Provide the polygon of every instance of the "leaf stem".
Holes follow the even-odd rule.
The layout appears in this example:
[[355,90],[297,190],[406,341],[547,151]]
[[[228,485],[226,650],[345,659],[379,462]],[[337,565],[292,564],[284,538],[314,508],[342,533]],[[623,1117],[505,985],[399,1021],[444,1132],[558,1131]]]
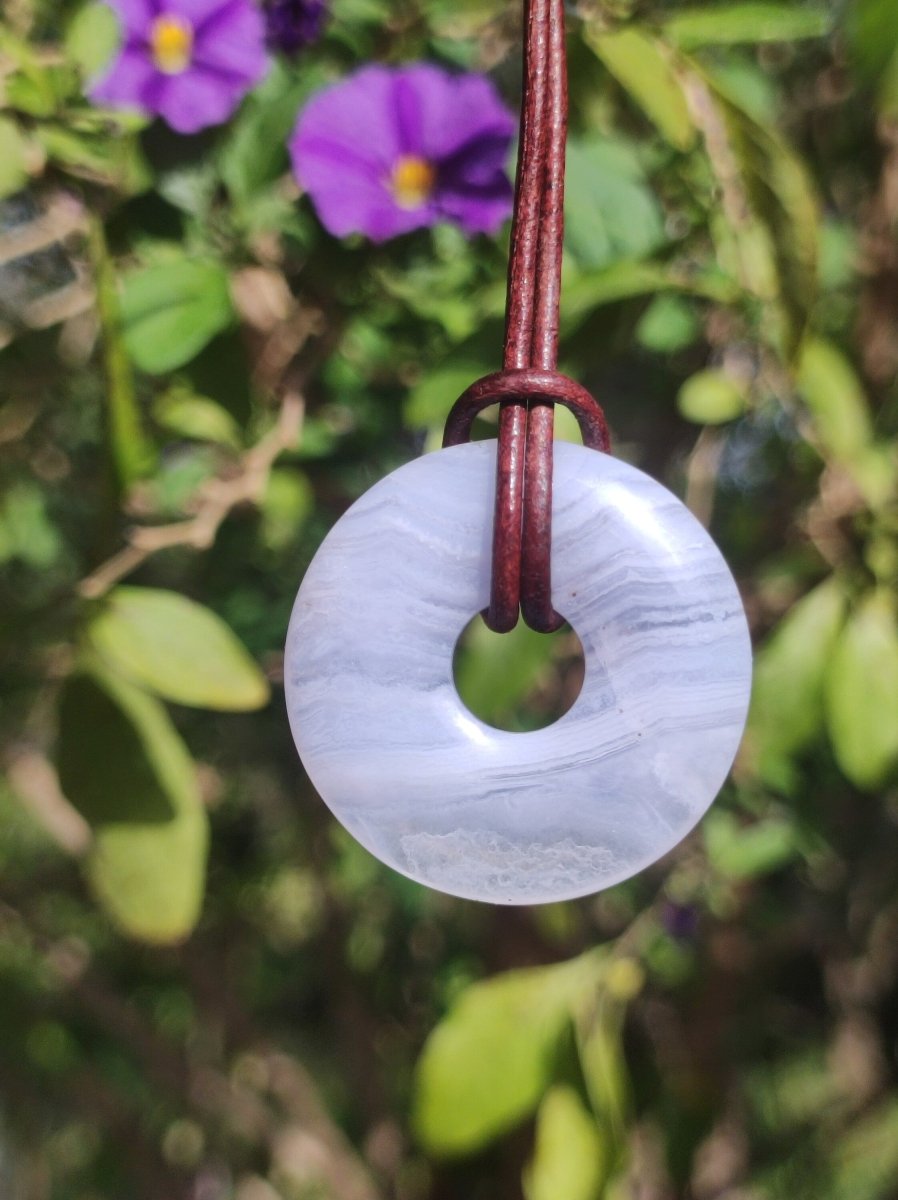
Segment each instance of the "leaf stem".
[[120,310],[114,270],[101,221],[97,217],[89,223],[88,244],[95,282],[97,311],[100,324],[104,369],[106,378],[107,434],[110,455],[120,489],[127,490],[135,481],[148,475],[154,466],[155,452],[143,430],[137,400],[133,374],[122,335]]

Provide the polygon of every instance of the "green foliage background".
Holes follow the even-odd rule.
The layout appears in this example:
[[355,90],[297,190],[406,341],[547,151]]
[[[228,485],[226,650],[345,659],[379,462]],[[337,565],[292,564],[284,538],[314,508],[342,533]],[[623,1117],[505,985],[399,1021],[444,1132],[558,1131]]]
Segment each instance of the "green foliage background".
[[[713,530],[739,579],[759,648],[750,727],[731,782],[698,830],[656,867],[596,898],[530,910],[500,910],[435,895],[382,868],[335,826],[298,766],[281,705],[281,646],[296,586],[320,539],[349,502],[394,466],[438,444],[442,418],[463,386],[499,364],[506,245],[441,227],[380,246],[328,238],[289,176],[283,142],[306,95],[362,61],[426,59],[491,72],[513,104],[519,89],[519,6],[496,0],[337,0],[326,38],[295,64],[280,63],[227,127],[190,139],[88,106],[82,87],[108,55],[115,33],[102,6],[6,0],[0,32],[0,594],[3,612],[0,827],[0,1194],[6,1200],[513,1200],[712,1200],[885,1200],[898,1194],[898,506],[898,11],[893,0],[819,3],[620,0],[576,4],[570,15],[571,107],[562,364],[605,404],[619,453],[671,486]],[[459,686],[480,715],[520,728],[552,718],[576,692],[570,637],[490,639],[477,630],[458,668]]]

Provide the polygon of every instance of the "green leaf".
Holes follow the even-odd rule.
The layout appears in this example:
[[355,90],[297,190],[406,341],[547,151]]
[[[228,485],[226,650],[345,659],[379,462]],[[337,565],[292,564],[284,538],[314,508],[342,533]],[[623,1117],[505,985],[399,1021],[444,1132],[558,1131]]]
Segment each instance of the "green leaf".
[[140,369],[152,374],[161,374],[182,366],[196,356],[212,338],[230,325],[234,317],[227,274],[222,266],[215,262],[183,258],[158,263],[135,271],[125,278],[121,302],[126,346],[133,361]]
[[586,956],[558,966],[509,972],[468,988],[429,1038],[418,1063],[414,1107],[414,1123],[419,1137],[427,1149],[440,1155],[462,1155],[479,1148],[532,1112],[552,1078],[559,1041],[570,1020],[571,1007],[596,978],[596,957]]
[[88,240],[96,288],[97,312],[100,321],[106,386],[106,439],[120,487],[125,490],[137,480],[150,474],[156,462],[155,449],[144,433],[142,416],[137,399],[132,367],[125,346],[122,325],[122,313],[117,292],[115,266],[106,241],[105,229],[101,221],[96,218],[91,221]]
[[215,443],[238,450],[242,444],[241,432],[237,423],[228,411],[218,403],[204,396],[197,395],[182,386],[175,386],[158,398],[154,405],[153,414],[157,422],[168,431],[184,438]]
[[867,398],[857,375],[847,358],[831,343],[818,338],[808,338],[804,343],[798,365],[797,387],[811,414],[815,432],[825,456],[846,465],[870,506],[877,507],[886,501],[894,488],[894,474],[888,451],[873,444],[873,423]]
[[677,402],[680,414],[690,421],[703,424],[719,424],[735,419],[746,410],[746,399],[744,386],[720,370],[706,369],[695,374],[685,381],[678,394]]
[[713,76],[716,85],[743,111],[762,124],[775,127],[782,105],[782,100],[776,77],[767,72],[753,57],[732,55],[714,55]]
[[41,74],[20,73],[12,75],[5,84],[4,99],[7,106],[14,111],[35,118],[47,118],[55,115],[57,107],[57,98],[49,78],[49,73]]
[[24,187],[28,177],[26,166],[27,142],[17,123],[9,117],[0,114],[0,200]]
[[704,820],[702,827],[709,862],[716,871],[731,880],[742,880],[765,875],[781,867],[794,858],[799,847],[795,827],[784,818],[770,818],[745,825],[727,810],[715,809]]
[[286,170],[288,163],[286,143],[296,121],[296,115],[306,97],[322,85],[325,79],[324,70],[312,62],[305,62],[302,71],[297,73],[282,63],[276,63],[261,85],[247,98],[222,147],[219,160],[222,178],[236,204],[244,205]]
[[[478,616],[466,628],[456,648],[454,664],[455,684],[461,698],[470,711],[482,720],[499,728],[522,731],[536,727],[541,715],[529,707],[529,703],[566,658],[569,662],[577,653],[576,638],[568,628],[550,636],[536,632],[520,621],[509,633],[494,633]],[[552,719],[552,714],[546,711],[544,723]]]
[[[819,213],[816,196],[804,163],[777,132],[761,123],[726,95],[721,85],[711,83],[715,103],[719,104],[733,158],[739,170],[744,198],[749,207],[749,219],[732,230],[742,242],[742,261],[747,281],[758,279],[759,271],[752,263],[766,252],[758,235],[757,222],[766,234],[775,275],[773,296],[768,296],[765,282],[756,289],[759,300],[773,299],[777,325],[771,328],[772,338],[786,357],[796,356],[817,296],[818,225]],[[725,183],[723,177],[730,168],[719,156],[709,152],[710,159],[723,184],[733,190],[733,180]]]
[[113,134],[101,127],[79,129],[44,123],[36,128],[35,135],[49,158],[59,167],[74,177],[104,184],[126,194],[138,194],[146,190],[151,178],[149,168],[142,154],[138,140],[132,132],[118,131]]
[[574,260],[583,268],[598,269],[618,260],[640,258],[648,255],[664,242],[663,216],[659,204],[646,182],[644,172],[634,148],[627,142],[593,136],[588,138],[571,138],[568,143],[565,194],[565,232],[567,245]]
[[76,675],[68,680],[60,697],[57,763],[63,792],[91,825],[94,836],[85,866],[89,883],[112,920],[129,936],[155,943],[171,943],[185,939],[197,921],[202,903],[208,834],[206,814],[199,795],[193,762],[161,703],[122,680],[104,673]]
[[47,569],[61,556],[63,545],[59,532],[48,516],[44,494],[36,484],[22,480],[11,485],[4,495],[0,496],[0,564],[17,558],[35,569]]
[[797,380],[799,389],[811,412],[817,433],[826,451],[838,460],[852,462],[871,444],[873,433],[871,419],[867,400],[857,375],[845,356],[831,343],[818,338],[809,338],[804,343],[798,365]]
[[696,131],[681,87],[672,64],[661,46],[649,35],[634,27],[605,33],[596,27],[587,25],[584,31],[585,41],[661,133],[676,149],[683,151],[690,149],[695,141]]
[[79,69],[83,79],[90,80],[97,76],[111,59],[121,40],[121,28],[115,13],[109,5],[99,0],[88,0],[77,8],[68,23],[64,34],[64,47],[69,57]]
[[575,1013],[575,1032],[580,1066],[593,1111],[606,1136],[606,1158],[609,1172],[616,1169],[624,1147],[631,1106],[631,1090],[622,1041],[622,1032],[628,1004],[641,990],[645,979],[644,970],[637,960],[627,957],[615,957],[605,963],[601,979],[601,987],[592,994],[584,997]]
[[556,1085],[548,1091],[538,1110],[534,1157],[524,1174],[524,1193],[527,1200],[600,1200],[606,1172],[606,1151],[604,1139],[594,1117],[588,1110],[576,1090],[566,1085]]
[[827,726],[837,760],[844,774],[861,789],[873,790],[883,783],[898,760],[898,634],[893,597],[885,588],[868,592],[850,616],[835,646],[826,679],[826,704]]
[[890,1200],[894,1197],[895,1181],[898,1176],[898,1103],[892,1098],[887,1097],[873,1109],[865,1108],[862,1115],[848,1127],[831,1149],[832,1159],[832,1182],[827,1190],[829,1196],[854,1200]]
[[828,33],[832,25],[831,15],[822,8],[806,7],[797,3],[758,3],[722,5],[678,11],[661,25],[664,36],[683,50],[691,50],[707,46],[744,43],[753,44],[821,37]]
[[727,94],[719,80],[701,79],[696,72],[688,76],[693,108],[702,125],[709,161],[725,201],[720,214],[712,214],[711,228],[722,259],[729,258],[745,290],[761,304],[762,333],[784,358],[795,357],[817,296],[817,245],[818,205],[803,162],[776,132],[754,118]]
[[270,473],[267,487],[261,505],[261,534],[263,542],[271,550],[280,551],[294,544],[314,506],[314,491],[306,475],[291,468],[276,468]]
[[226,711],[243,711],[263,707],[270,695],[265,677],[229,628],[214,612],[179,594],[165,590],[121,586],[111,592],[103,609],[91,622],[87,631],[91,643],[107,664],[168,700],[191,706]]
[[846,13],[848,19],[846,23],[852,55],[862,77],[869,83],[877,84],[888,76],[893,68],[898,47],[898,34],[895,23],[894,0],[855,0]]
[[636,336],[641,345],[654,352],[668,354],[684,349],[697,340],[700,330],[699,320],[692,305],[675,295],[657,295],[646,310],[636,328]]
[[810,592],[794,605],[756,655],[746,746],[762,777],[775,784],[782,776],[782,763],[804,749],[818,734],[824,719],[824,680],[832,649],[843,623],[846,600],[841,580],[831,577]]
[[454,402],[471,383],[495,369],[495,364],[457,358],[436,368],[425,375],[412,388],[405,403],[403,414],[405,422],[410,428],[425,428],[440,425],[444,422]]
[[584,272],[580,274],[568,273],[563,280],[561,321],[563,334],[568,336],[594,311],[601,306],[638,296],[669,292],[705,297],[724,304],[733,303],[738,297],[738,288],[720,275],[700,275],[674,269],[658,263],[622,261],[596,271]]

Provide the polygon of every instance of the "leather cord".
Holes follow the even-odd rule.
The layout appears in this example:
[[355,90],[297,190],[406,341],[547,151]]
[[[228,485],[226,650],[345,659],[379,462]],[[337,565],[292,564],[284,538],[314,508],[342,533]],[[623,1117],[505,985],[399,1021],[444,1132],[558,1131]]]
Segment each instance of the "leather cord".
[[516,626],[520,613],[532,628],[549,633],[564,622],[551,604],[551,531],[554,403],[563,403],[576,413],[586,445],[607,452],[609,445],[608,429],[600,406],[579,384],[556,371],[562,257],[565,149],[567,125],[567,80],[563,0],[526,0],[523,99],[509,262],[503,370],[477,381],[457,400],[447,419],[443,442],[445,447],[467,440],[476,414],[492,403],[500,403],[490,605],[484,617],[490,629],[505,633]]

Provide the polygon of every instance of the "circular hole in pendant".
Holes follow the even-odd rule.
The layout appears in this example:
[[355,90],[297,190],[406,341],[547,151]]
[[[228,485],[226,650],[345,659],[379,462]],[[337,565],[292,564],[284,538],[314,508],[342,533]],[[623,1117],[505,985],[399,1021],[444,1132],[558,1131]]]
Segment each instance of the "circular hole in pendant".
[[456,644],[453,659],[453,677],[461,700],[472,714],[493,727],[511,732],[528,732],[551,725],[572,707],[582,689],[585,667],[582,645],[576,633],[568,623],[552,634],[535,633],[522,621],[509,633],[499,634],[489,630],[479,613],[465,627]]

